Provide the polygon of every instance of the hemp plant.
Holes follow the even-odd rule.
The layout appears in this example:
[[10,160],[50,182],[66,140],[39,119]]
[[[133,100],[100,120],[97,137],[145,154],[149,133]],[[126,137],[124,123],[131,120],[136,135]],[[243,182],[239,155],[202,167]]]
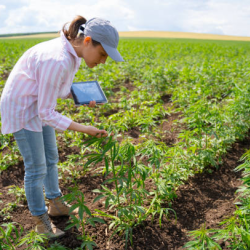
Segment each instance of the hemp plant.
[[44,234],[40,234],[32,230],[22,238],[19,242],[17,246],[21,246],[25,245],[27,247],[24,249],[29,250],[45,250],[49,248],[43,246],[48,244],[48,239]]
[[[130,143],[121,146],[111,138],[93,138],[85,142],[87,146],[95,145],[97,152],[86,155],[88,159],[87,164],[97,163],[103,161],[105,162],[105,176],[108,177],[101,185],[102,189],[96,189],[92,191],[101,194],[94,199],[95,202],[101,199],[105,199],[105,207],[110,209],[115,209],[115,215],[110,215],[104,212],[97,210],[99,216],[102,216],[111,219],[109,228],[114,230],[113,236],[116,233],[124,234],[127,247],[128,239],[132,243],[132,228],[144,221],[145,210],[143,207],[143,201],[146,196],[149,195],[145,188],[144,180],[146,179],[147,170],[143,166],[138,164],[136,157],[136,150],[134,145]],[[115,188],[114,190],[110,189],[104,184],[114,183]]]
[[46,236],[42,234],[40,234],[32,230],[30,232],[23,236],[23,234],[24,230],[22,226],[14,222],[9,222],[11,223],[5,223],[0,226],[0,250],[15,250],[19,248],[20,247],[25,246],[25,250],[44,250],[48,249],[42,246],[45,245],[49,242]]
[[25,192],[24,188],[21,188],[17,186],[13,185],[9,187],[8,194],[14,194],[14,195],[16,199],[16,204],[19,204],[20,202],[25,203],[27,203],[26,196],[25,197]]
[[200,228],[202,229],[192,231],[188,234],[193,237],[193,240],[185,244],[184,247],[190,250],[213,250],[221,250],[221,249],[220,245],[213,240],[210,235],[214,230],[208,229],[206,229],[206,225],[205,224]]
[[11,222],[9,223],[5,223],[0,226],[0,250],[15,250],[17,246],[23,232],[23,227],[20,226],[20,230],[19,231],[15,224],[15,222]]
[[133,230],[133,228],[140,224],[142,221],[146,219],[145,214],[145,209],[142,207],[133,207],[132,209],[129,207],[124,207],[119,209],[117,215],[112,215],[97,209],[96,210],[98,216],[102,216],[106,218],[110,219],[109,230],[113,230],[113,232],[110,238],[111,238],[117,233],[121,236],[122,234],[125,239],[125,247],[127,250],[128,244],[129,241],[132,246],[133,244],[132,236]]
[[86,232],[85,225],[89,224],[94,227],[95,227],[95,223],[104,223],[106,222],[102,219],[97,217],[94,217],[89,209],[86,205],[84,194],[80,191],[75,188],[72,192],[63,196],[63,200],[69,203],[75,202],[74,203],[70,209],[70,213],[74,210],[78,208],[78,213],[76,216],[72,214],[70,214],[71,219],[70,217],[69,225],[65,228],[66,230],[76,226],[77,229],[81,228],[82,234],[78,239],[82,240],[82,243],[80,249],[87,249],[92,250],[94,245],[95,246],[97,245],[96,244],[92,239]]
[[[120,205],[120,199],[119,195],[123,186],[119,186],[119,182],[123,182],[123,175],[118,173],[123,171],[122,165],[121,167],[116,167],[116,162],[119,158],[122,163],[122,160],[119,154],[119,146],[116,142],[112,140],[112,137],[102,138],[95,138],[95,137],[85,142],[87,148],[91,145],[96,146],[96,152],[86,155],[87,159],[88,159],[84,166],[88,166],[93,163],[96,164],[104,160],[105,164],[104,172],[106,177],[111,171],[112,177],[104,182],[107,183],[115,182],[115,189],[116,193],[106,187],[102,184],[103,190],[95,190],[95,192],[103,193],[94,200],[96,201],[106,196],[107,197],[106,202],[106,208],[110,202],[114,204]],[[121,176],[121,178],[118,177]]]

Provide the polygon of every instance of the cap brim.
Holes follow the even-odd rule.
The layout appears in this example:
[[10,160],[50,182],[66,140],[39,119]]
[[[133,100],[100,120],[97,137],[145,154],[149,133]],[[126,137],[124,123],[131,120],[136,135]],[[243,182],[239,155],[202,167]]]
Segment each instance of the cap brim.
[[124,61],[124,60],[116,48],[111,47],[105,44],[101,43],[103,47],[106,52],[113,60],[121,62]]

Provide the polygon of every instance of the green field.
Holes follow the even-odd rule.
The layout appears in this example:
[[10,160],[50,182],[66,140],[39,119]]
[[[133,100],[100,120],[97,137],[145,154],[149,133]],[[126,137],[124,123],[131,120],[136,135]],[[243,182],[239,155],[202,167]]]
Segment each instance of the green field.
[[[124,238],[123,248],[133,245],[132,238],[133,228],[138,227],[148,218],[157,218],[160,226],[162,219],[174,213],[171,209],[171,203],[176,197],[176,189],[190,177],[212,166],[219,168],[222,158],[234,142],[245,137],[250,127],[250,42],[182,39],[160,39],[122,38],[119,44],[119,50],[125,59],[124,63],[116,63],[110,59],[104,64],[90,70],[83,62],[73,81],[97,80],[102,86],[110,103],[92,109],[85,107],[76,108],[71,100],[58,100],[57,110],[77,122],[104,128],[115,135],[106,139],[95,139],[76,132],[68,131],[57,134],[60,159],[60,182],[65,194],[74,193],[67,200],[82,207],[80,216],[83,220],[72,221],[72,226],[78,227],[79,242],[95,242],[99,247],[98,237],[86,233],[90,226],[105,221],[109,226],[110,233]],[[46,39],[28,39],[12,40],[2,39],[0,43],[0,94],[11,70],[18,58],[30,47]],[[22,162],[12,135],[0,135],[0,173],[8,171]],[[6,208],[4,198],[0,196],[4,201],[0,206],[1,222],[18,221],[13,215],[18,202]],[[102,180],[95,185],[90,185],[88,193],[80,188],[81,180],[86,176],[93,179],[98,178]],[[6,242],[7,235],[0,242]],[[50,249],[59,249],[52,245]],[[64,245],[64,249],[70,245]]]

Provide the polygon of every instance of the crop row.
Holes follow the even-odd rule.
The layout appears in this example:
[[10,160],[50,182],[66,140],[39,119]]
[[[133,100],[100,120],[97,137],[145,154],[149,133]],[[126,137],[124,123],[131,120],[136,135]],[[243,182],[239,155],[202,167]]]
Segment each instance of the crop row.
[[228,249],[249,249],[250,245],[250,235],[249,231],[250,219],[249,215],[250,197],[250,151],[248,150],[240,159],[245,162],[237,167],[235,171],[243,171],[243,179],[242,177],[243,185],[237,189],[238,197],[238,201],[234,204],[236,204],[236,210],[233,215],[227,218],[220,222],[221,229],[212,228],[208,229],[204,224],[199,230],[195,230],[188,233],[192,236],[192,240],[185,244],[185,248],[192,250],[212,249],[221,250],[221,245],[222,241],[227,248]]

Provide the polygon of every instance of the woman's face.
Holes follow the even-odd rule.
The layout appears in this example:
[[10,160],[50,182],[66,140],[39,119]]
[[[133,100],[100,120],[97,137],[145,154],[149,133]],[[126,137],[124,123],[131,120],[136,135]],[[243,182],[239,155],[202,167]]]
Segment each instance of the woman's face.
[[92,68],[96,66],[101,63],[105,63],[108,56],[108,55],[101,45],[94,46],[92,42],[92,41],[91,37],[86,37],[83,42],[81,48],[79,52],[81,54],[78,56],[82,57],[89,68]]

